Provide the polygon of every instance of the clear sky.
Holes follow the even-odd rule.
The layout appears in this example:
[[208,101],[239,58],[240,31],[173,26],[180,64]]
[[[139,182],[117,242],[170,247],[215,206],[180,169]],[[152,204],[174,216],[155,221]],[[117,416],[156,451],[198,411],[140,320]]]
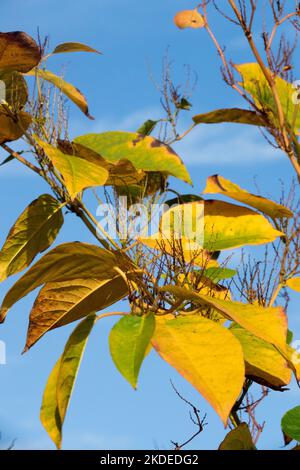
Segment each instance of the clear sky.
[[[51,59],[51,68],[59,72],[63,66],[66,71],[66,78],[86,93],[95,121],[89,121],[72,105],[70,123],[72,136],[107,130],[136,130],[146,118],[154,119],[161,116],[159,97],[149,77],[149,68],[159,81],[162,59],[167,49],[174,62],[174,74],[181,82],[187,64],[198,74],[197,87],[192,98],[193,110],[185,116],[185,125],[190,121],[192,115],[219,107],[243,105],[235,94],[225,86],[220,77],[218,60],[214,49],[203,31],[179,31],[173,24],[172,18],[179,9],[195,6],[194,0],[153,0],[149,2],[134,0],[1,0],[1,31],[23,30],[35,37],[39,26],[41,36],[49,35],[51,46],[68,41],[81,41],[101,50],[105,55],[81,54],[66,55]],[[140,376],[138,392],[134,392],[115,369],[109,356],[107,336],[113,321],[108,320],[98,323],[91,336],[78,379],[64,428],[64,449],[169,449],[171,440],[182,441],[192,433],[193,426],[189,419],[187,407],[175,396],[170,384],[171,378],[181,393],[207,413],[208,426],[200,437],[192,443],[191,448],[208,449],[217,447],[224,435],[224,429],[219,419],[203,398],[174,371],[152,352],[145,362]],[[35,295],[30,295],[15,306],[0,329],[0,339],[7,343],[7,366],[0,366],[0,426],[3,436],[0,446],[5,446],[11,439],[16,438],[15,449],[52,449],[53,445],[39,422],[39,410],[43,389],[50,371],[59,355],[73,326],[48,334],[27,355],[21,356],[27,329],[28,315]],[[176,148],[190,171],[194,182],[194,188],[172,181],[173,187],[183,191],[200,193],[208,176],[217,173],[229,178],[247,189],[255,191],[255,181],[264,195],[278,197],[282,178],[289,187],[293,175],[283,155],[271,149],[256,129],[223,125],[198,129]],[[10,227],[20,213],[37,195],[48,191],[46,185],[35,176],[12,163],[0,168],[0,241],[4,241]],[[263,420],[264,414],[268,419],[260,444],[260,448],[279,449],[282,445],[280,420],[283,413],[293,406],[299,405],[300,393],[294,383],[285,395],[273,392],[266,401],[259,416]],[[228,45],[228,51],[236,63],[251,61],[251,56],[237,29],[228,28],[222,19],[216,17],[214,22],[218,36]],[[56,242],[79,240],[92,241],[86,231],[72,215],[67,215],[65,225]],[[289,312],[291,327],[297,340],[300,336],[299,297],[293,296]],[[13,279],[0,286],[1,298],[12,283]]]

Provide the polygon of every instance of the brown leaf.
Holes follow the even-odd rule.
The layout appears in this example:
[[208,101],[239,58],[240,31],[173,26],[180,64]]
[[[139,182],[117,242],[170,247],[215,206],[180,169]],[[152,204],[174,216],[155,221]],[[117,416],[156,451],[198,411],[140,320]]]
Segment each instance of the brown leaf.
[[5,108],[0,107],[0,144],[4,144],[4,143],[17,140],[21,137],[28,128],[31,122],[31,118],[30,114],[21,111],[18,115],[18,121],[16,120],[6,112]]
[[4,71],[18,71],[24,73],[28,72],[40,62],[41,58],[41,51],[37,44],[30,36],[23,32],[17,31],[15,32],[0,33],[0,69]]

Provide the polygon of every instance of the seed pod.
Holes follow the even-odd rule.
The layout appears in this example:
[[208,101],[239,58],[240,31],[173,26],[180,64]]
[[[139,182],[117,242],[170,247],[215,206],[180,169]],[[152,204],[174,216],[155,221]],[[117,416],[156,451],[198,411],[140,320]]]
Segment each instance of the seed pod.
[[204,27],[205,22],[203,16],[199,13],[197,9],[193,9],[195,10],[185,10],[178,13],[176,15],[174,18],[174,22],[177,27],[181,29],[190,28],[200,28]]

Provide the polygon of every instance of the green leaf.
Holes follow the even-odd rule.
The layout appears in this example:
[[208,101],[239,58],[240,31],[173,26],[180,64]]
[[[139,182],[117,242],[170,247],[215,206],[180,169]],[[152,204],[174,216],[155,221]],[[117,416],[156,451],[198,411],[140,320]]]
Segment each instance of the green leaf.
[[84,319],[75,329],[71,335],[66,345],[63,353],[56,364],[50,375],[44,392],[40,415],[41,422],[54,443],[60,450],[62,441],[62,429],[69,403],[78,372],[87,341],[87,340],[97,317],[93,314]]
[[244,363],[242,349],[240,344],[229,330],[206,318],[199,315],[175,318],[157,317],[155,333],[152,342],[153,346],[162,358],[172,366],[201,393],[219,415],[225,425],[232,408],[241,391],[244,381]]
[[69,155],[65,154],[58,149],[36,137],[36,141],[43,150],[55,167],[60,173],[63,176],[66,187],[72,199],[74,199],[78,193],[90,187],[103,186],[107,181],[109,175],[107,169],[78,157],[74,155]]
[[7,72],[8,71],[16,71],[24,73],[29,71],[39,63],[41,59],[41,50],[35,41],[26,33],[19,31],[12,32],[0,33],[0,70]]
[[131,384],[133,388],[137,388],[137,382],[140,369],[148,348],[155,329],[155,317],[151,314],[142,316],[128,315],[121,318],[112,329],[109,338],[110,350],[113,361],[119,371],[127,381]]
[[128,292],[128,286],[121,276],[117,276],[110,279],[101,279],[89,278],[47,283],[40,292],[35,302],[30,315],[25,351],[32,347],[44,334],[51,330],[65,325],[80,319],[91,313],[104,309],[125,297]]
[[51,196],[46,194],[41,196],[30,204],[20,216],[11,229],[5,242],[0,252],[0,283],[8,277],[21,271],[30,265],[36,255],[46,250],[55,240],[63,223],[63,217],[61,209],[61,205],[56,199]]
[[14,285],[7,293],[2,304],[0,312],[0,321],[3,322],[9,309],[22,298],[27,295],[38,287],[49,282],[58,282],[71,280],[95,278],[104,280],[113,277],[117,274],[114,269],[118,264],[116,256],[112,253],[95,245],[84,243],[74,242],[60,245],[49,252],[45,255],[26,272]]
[[208,178],[206,187],[203,193],[206,194],[221,194],[228,197],[248,205],[268,215],[272,218],[292,218],[294,213],[284,206],[263,197],[252,194],[235,184],[219,175],[213,175]]
[[265,121],[258,114],[253,111],[243,109],[235,108],[230,109],[221,109],[210,112],[209,113],[199,114],[193,117],[194,124],[199,124],[203,123],[207,124],[224,123],[236,123],[252,125],[261,126],[265,126]]
[[62,93],[66,95],[73,103],[79,107],[79,108],[88,118],[93,119],[93,118],[89,113],[88,105],[85,97],[78,88],[75,87],[71,84],[62,79],[62,77],[58,76],[47,70],[36,68],[29,72],[28,75],[35,76],[49,82],[56,87],[62,91]]
[[145,121],[141,127],[137,130],[137,133],[146,136],[150,135],[152,133],[156,126],[159,121],[155,121],[150,119],[146,121]]
[[[263,110],[270,113],[270,122],[277,127],[279,126],[279,122],[276,102],[275,102],[272,91],[258,63],[247,63],[235,66],[237,70],[241,75],[243,80],[241,84],[246,91],[252,96],[257,106]],[[289,127],[291,127],[294,120],[295,110],[296,112],[295,128],[293,130],[297,131],[300,127],[300,112],[296,108],[292,98],[295,92],[294,86],[277,75],[275,78],[275,83],[280,102],[285,116],[286,121]],[[268,72],[272,75],[271,71]]]
[[100,134],[88,134],[76,138],[74,143],[78,143],[98,153],[105,159],[111,162],[115,162],[124,159],[128,160],[133,164],[136,169],[147,171],[159,171],[178,178],[186,182],[191,183],[190,177],[183,163],[177,154],[168,146],[150,136],[144,136],[137,133],[133,133],[117,131],[118,132],[107,132]]
[[224,451],[230,451],[253,450],[257,450],[252,440],[252,437],[247,424],[242,422],[238,427],[232,430],[228,433],[223,441],[219,446],[219,450]]
[[283,417],[281,423],[281,427],[284,434],[290,438],[300,442],[300,406],[298,406],[288,411]]
[[241,343],[243,350],[246,368],[246,375],[257,382],[267,386],[276,390],[281,388],[289,384],[291,380],[291,371],[288,367],[287,361],[282,356],[273,345],[255,336],[251,333],[238,325],[234,324],[230,330]]
[[0,166],[2,166],[8,163],[9,163],[9,162],[14,160],[14,157],[10,155],[11,156],[9,156],[6,158],[5,159],[3,162],[1,162]]
[[293,340],[294,334],[291,330],[288,329],[287,336],[287,344],[289,345],[291,344]]
[[52,54],[66,53],[77,52],[90,52],[94,53],[101,54],[99,51],[87,45],[77,42],[68,42],[60,44],[53,50]]
[[232,269],[219,267],[213,267],[204,270],[203,275],[211,280],[215,283],[219,283],[219,281],[231,278],[236,275],[237,271],[236,271]]
[[175,205],[188,203],[195,202],[203,201],[203,198],[199,196],[190,194],[186,194],[182,195],[178,194],[178,196],[169,200],[168,200],[164,203],[170,207],[171,207]]

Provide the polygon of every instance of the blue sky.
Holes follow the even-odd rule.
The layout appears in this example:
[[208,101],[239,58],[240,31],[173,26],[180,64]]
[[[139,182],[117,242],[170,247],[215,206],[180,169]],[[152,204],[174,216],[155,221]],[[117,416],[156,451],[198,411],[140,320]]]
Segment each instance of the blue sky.
[[[160,78],[162,58],[168,47],[170,56],[174,61],[174,74],[181,82],[185,63],[198,73],[198,83],[192,99],[193,113],[186,113],[183,125],[188,125],[192,115],[219,107],[243,105],[239,99],[221,80],[216,52],[203,31],[178,31],[171,20],[178,10],[196,5],[193,1],[171,0],[144,2],[133,0],[14,0],[1,0],[1,31],[23,30],[35,37],[38,26],[42,36],[49,35],[51,46],[67,41],[82,41],[102,51],[104,55],[80,54],[66,55],[51,59],[48,66],[59,72],[64,65],[66,78],[86,93],[95,121],[89,121],[72,105],[70,123],[72,136],[107,130],[136,130],[145,119],[160,117],[159,97],[149,77],[149,66],[156,79]],[[186,406],[175,396],[170,384],[171,378],[181,393],[207,413],[209,426],[190,448],[215,449],[225,434],[219,419],[198,393],[167,365],[152,353],[146,360],[141,373],[138,392],[134,392],[114,368],[109,356],[107,336],[113,322],[108,320],[98,323],[90,339],[64,428],[64,449],[133,449],[170,448],[170,440],[184,440],[193,430]],[[12,309],[6,323],[0,328],[0,339],[7,343],[7,366],[0,366],[0,426],[3,436],[0,446],[17,437],[16,449],[52,449],[53,445],[39,422],[39,410],[42,392],[48,376],[72,328],[66,328],[49,334],[25,356],[20,355],[24,345],[29,311],[34,298],[31,294]],[[279,198],[280,178],[291,184],[292,172],[284,156],[272,150],[256,129],[223,125],[199,128],[176,148],[190,171],[194,181],[194,192],[199,194],[208,175],[219,173],[250,190],[255,190],[255,180],[265,195]],[[1,243],[18,215],[36,196],[49,190],[43,182],[15,164],[11,164],[0,168],[0,211]],[[283,413],[291,407],[299,404],[300,391],[294,386],[284,395],[272,393],[261,410],[269,418],[260,443],[261,448],[279,449],[282,445],[279,422]],[[251,56],[237,29],[228,28],[220,18],[216,17],[214,23],[218,35],[228,46],[228,51],[236,63],[251,61]],[[77,219],[67,214],[65,225],[56,242],[79,240],[92,241]],[[300,338],[299,300],[293,295],[289,313],[291,326],[295,333],[295,339]],[[183,191],[192,191],[188,186],[172,181],[173,187]],[[1,298],[12,283],[13,279],[0,286]]]

